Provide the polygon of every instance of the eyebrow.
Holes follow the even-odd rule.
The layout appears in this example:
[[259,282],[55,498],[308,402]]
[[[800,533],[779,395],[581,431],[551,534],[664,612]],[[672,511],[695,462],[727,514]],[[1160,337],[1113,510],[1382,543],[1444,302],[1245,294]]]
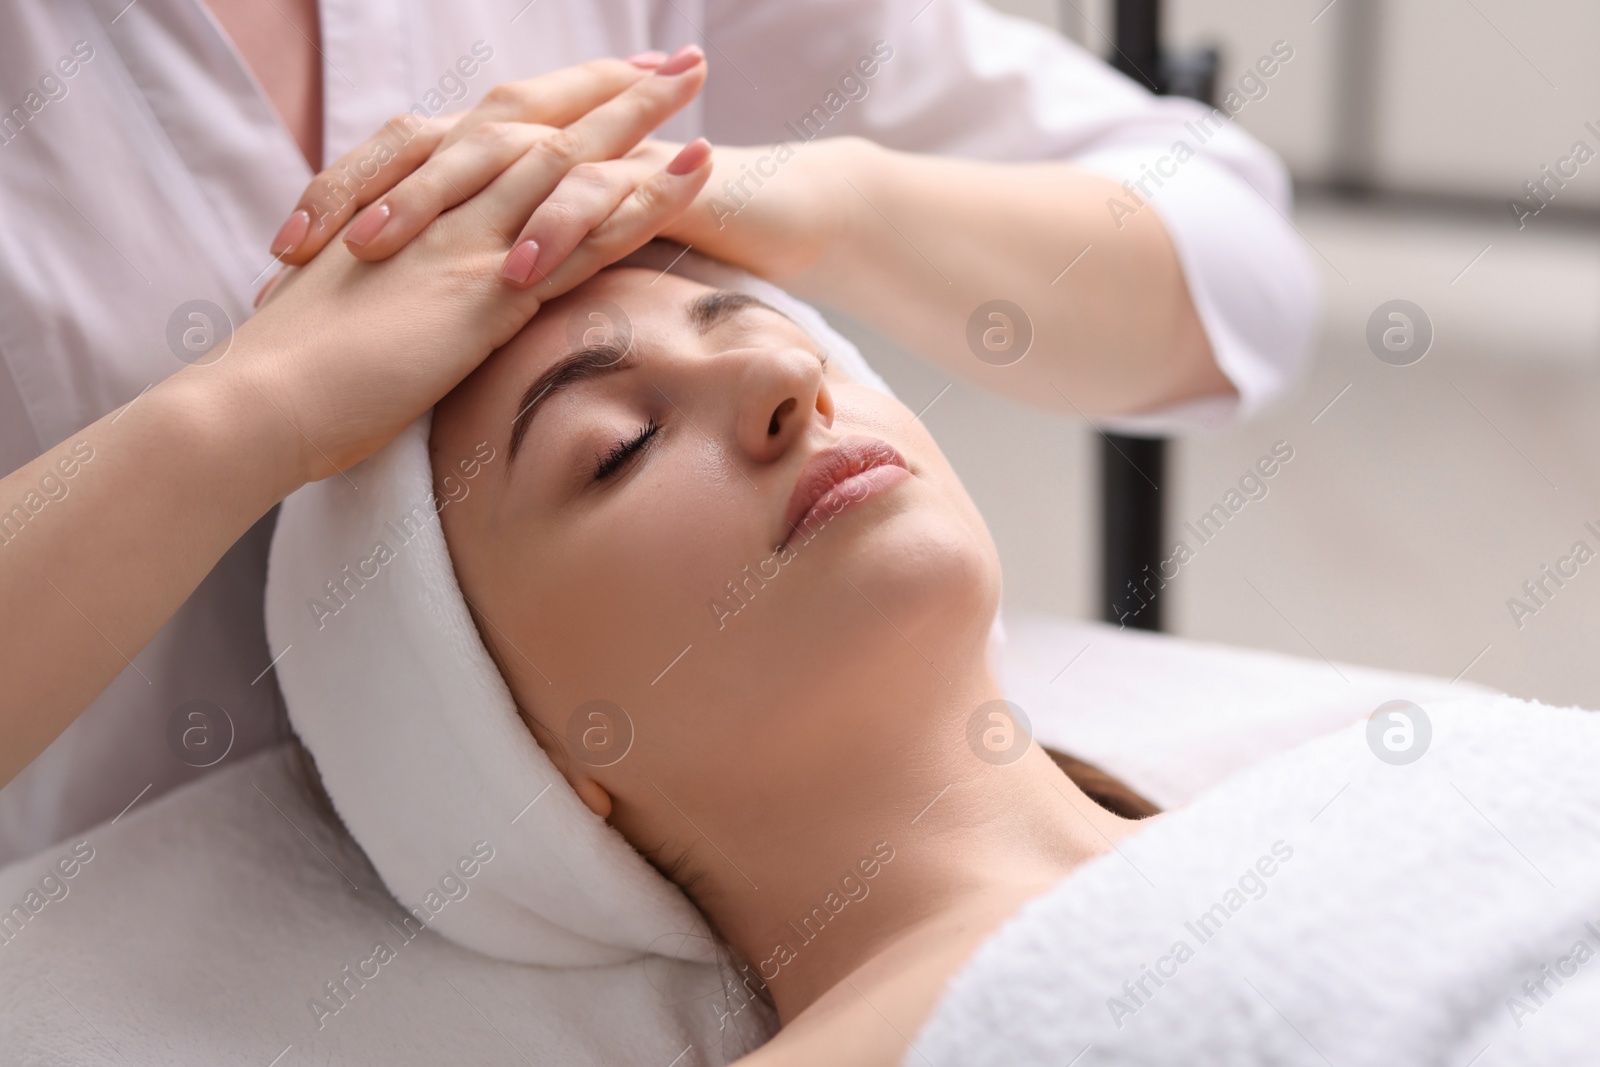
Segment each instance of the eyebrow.
[[690,301],[685,307],[686,315],[698,334],[704,335],[737,312],[748,309],[761,309],[789,318],[764,301],[748,293],[728,290],[717,290],[700,296]]
[[[582,383],[598,380],[637,367],[632,351],[632,336],[622,345],[610,342],[588,346],[570,353],[556,362],[533,381],[524,391],[518,403],[518,413],[513,420],[508,450],[508,466],[515,457],[534,417],[546,402],[563,390]],[[685,316],[697,335],[703,336],[739,312],[751,309],[760,309],[783,315],[780,311],[755,296],[737,291],[717,290],[693,298],[683,306]]]

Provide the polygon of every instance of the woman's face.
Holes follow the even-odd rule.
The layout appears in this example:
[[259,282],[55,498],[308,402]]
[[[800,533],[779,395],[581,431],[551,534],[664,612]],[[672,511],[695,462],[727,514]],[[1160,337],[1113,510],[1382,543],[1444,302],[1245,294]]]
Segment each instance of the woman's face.
[[552,303],[437,407],[431,441],[436,481],[489,441],[495,456],[441,516],[461,589],[534,734],[583,796],[648,855],[693,840],[684,820],[724,827],[759,818],[763,798],[844,785],[903,753],[925,724],[905,721],[905,692],[939,691],[940,679],[981,653],[1000,594],[993,542],[969,497],[920,421],[899,402],[847,377],[797,324],[756,301],[655,271],[614,267]]

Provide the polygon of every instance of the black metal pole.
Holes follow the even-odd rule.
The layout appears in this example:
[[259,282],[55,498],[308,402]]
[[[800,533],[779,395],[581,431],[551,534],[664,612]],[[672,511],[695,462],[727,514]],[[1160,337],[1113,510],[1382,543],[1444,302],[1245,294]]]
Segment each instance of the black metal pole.
[[1160,0],[1117,0],[1115,7],[1114,54],[1110,57],[1112,66],[1157,93],[1165,92],[1161,71],[1160,30]]
[[[1161,630],[1163,619],[1159,566],[1164,557],[1165,508],[1162,489],[1166,476],[1166,442],[1161,439],[1107,433],[1100,447],[1100,517],[1102,618],[1106,621],[1145,630]],[[1157,93],[1165,91],[1160,48],[1160,0],[1117,0],[1112,66]]]
[[1164,558],[1165,507],[1161,486],[1165,483],[1167,446],[1164,440],[1107,433],[1100,450],[1101,502],[1101,592],[1105,621],[1144,630],[1161,630],[1163,619],[1159,566]]
[[[1106,434],[1100,448],[1101,504],[1101,592],[1104,620],[1149,631],[1162,629],[1163,613],[1161,565],[1165,558],[1165,497],[1167,442],[1159,438]],[[1116,0],[1113,67],[1156,93],[1188,96],[1208,103],[1212,101],[1219,58],[1214,48],[1180,54],[1165,54],[1160,46],[1161,0]]]

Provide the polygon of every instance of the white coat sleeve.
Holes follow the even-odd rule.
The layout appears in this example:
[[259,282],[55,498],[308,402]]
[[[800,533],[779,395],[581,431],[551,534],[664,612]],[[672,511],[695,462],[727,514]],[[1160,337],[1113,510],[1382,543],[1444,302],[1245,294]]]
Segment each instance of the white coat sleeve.
[[[1219,366],[1238,390],[1238,398],[1216,398],[1110,422],[1133,432],[1167,432],[1246,418],[1286,392],[1306,363],[1316,306],[1315,277],[1301,240],[1288,218],[1291,184],[1277,156],[1236,127],[1231,111],[1153,95],[1072,42],[1042,26],[998,13],[977,0],[708,0],[705,26],[713,72],[704,101],[705,132],[714,142],[749,145],[855,134],[895,149],[985,160],[1063,160],[1127,183],[1143,181],[1148,198],[1133,187],[1104,207],[1113,220],[1131,210],[1156,210],[1174,244],[1194,303]],[[1252,103],[1223,80],[1218,92],[1235,112]],[[1271,65],[1277,78],[1294,70],[1292,57]],[[1080,250],[1063,248],[1063,266]],[[1271,78],[1257,78],[1270,93]]]

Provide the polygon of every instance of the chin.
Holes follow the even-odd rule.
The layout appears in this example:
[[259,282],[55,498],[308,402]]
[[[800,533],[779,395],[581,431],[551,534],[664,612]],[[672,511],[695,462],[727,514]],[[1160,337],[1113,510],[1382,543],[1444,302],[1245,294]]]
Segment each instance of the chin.
[[908,512],[890,518],[852,554],[848,566],[851,579],[921,650],[930,655],[933,646],[955,649],[968,642],[984,643],[1000,601],[1001,577],[996,548],[982,520],[968,521],[965,516],[943,515],[931,519],[926,513]]
[[848,527],[831,528],[801,550],[797,562],[805,569],[804,605],[786,619],[803,625],[789,638],[811,646],[827,661],[838,663],[859,659],[874,669],[909,654],[921,665],[923,655],[940,664],[962,662],[971,654],[984,654],[1001,593],[1000,568],[994,542],[974,507],[951,507],[941,494],[912,492],[871,515],[857,515]]

